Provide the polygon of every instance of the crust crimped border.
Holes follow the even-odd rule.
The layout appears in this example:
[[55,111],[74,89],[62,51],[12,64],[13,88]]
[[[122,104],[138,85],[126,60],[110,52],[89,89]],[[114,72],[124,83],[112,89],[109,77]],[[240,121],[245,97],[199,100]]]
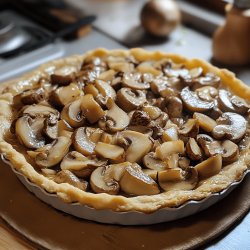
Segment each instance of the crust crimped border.
[[66,183],[58,184],[35,171],[33,167],[26,160],[24,156],[13,148],[11,144],[4,140],[4,134],[10,130],[12,112],[10,106],[12,102],[13,96],[35,85],[39,78],[48,76],[58,69],[69,65],[79,69],[84,58],[94,56],[101,56],[109,55],[126,56],[133,55],[138,61],[151,60],[160,60],[166,58],[172,59],[174,63],[183,63],[187,69],[199,66],[203,68],[204,72],[213,72],[221,78],[223,85],[239,96],[250,101],[250,88],[240,80],[236,78],[234,74],[224,69],[220,69],[202,60],[196,59],[191,60],[174,54],[165,54],[158,51],[154,52],[150,52],[137,48],[129,50],[113,50],[97,49],[80,56],[73,56],[63,59],[56,60],[41,66],[37,69],[17,79],[1,84],[0,89],[0,150],[15,168],[28,178],[32,182],[43,188],[50,193],[56,193],[64,202],[77,202],[98,209],[109,209],[120,212],[133,211],[138,211],[146,213],[150,213],[162,208],[179,206],[190,200],[200,200],[205,198],[216,192],[219,192],[225,189],[233,182],[242,178],[244,172],[248,169],[250,161],[250,151],[248,150],[241,154],[238,161],[223,168],[220,173],[205,180],[200,182],[198,186],[195,190],[185,191],[170,191],[150,196],[140,196],[128,198],[120,195],[98,194],[89,193],[76,188]]

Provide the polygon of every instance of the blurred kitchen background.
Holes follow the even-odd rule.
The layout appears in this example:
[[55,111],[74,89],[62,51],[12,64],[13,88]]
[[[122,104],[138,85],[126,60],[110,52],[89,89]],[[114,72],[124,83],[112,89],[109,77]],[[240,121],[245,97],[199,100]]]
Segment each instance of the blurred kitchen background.
[[207,60],[219,66],[233,70],[237,76],[250,85],[250,0],[225,1],[219,0],[153,0],[149,2],[144,0],[17,0],[0,0],[0,82],[17,76],[47,61],[73,54],[78,54],[97,47],[104,47],[109,49],[120,48],[142,47],[149,50],[159,50],[169,53],[177,53],[192,58],[196,57]]

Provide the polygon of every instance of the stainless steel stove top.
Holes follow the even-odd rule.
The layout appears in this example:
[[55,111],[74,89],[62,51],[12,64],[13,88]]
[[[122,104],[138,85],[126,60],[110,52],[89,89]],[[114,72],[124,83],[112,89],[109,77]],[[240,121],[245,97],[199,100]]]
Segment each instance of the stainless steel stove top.
[[52,33],[33,22],[15,12],[10,10],[7,10],[0,12],[0,83],[11,78],[13,78],[40,65],[41,64],[54,59],[74,54],[80,54],[84,52],[98,47],[113,48],[120,48],[123,46],[94,30],[84,37],[69,41],[65,41],[62,39],[58,39],[54,42],[47,45],[36,47],[36,43],[40,43],[44,39],[49,39]]

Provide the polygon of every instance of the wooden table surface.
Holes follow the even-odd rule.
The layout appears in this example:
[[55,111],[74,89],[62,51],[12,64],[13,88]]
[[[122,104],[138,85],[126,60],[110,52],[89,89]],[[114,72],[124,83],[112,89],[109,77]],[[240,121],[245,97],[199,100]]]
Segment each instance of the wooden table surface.
[[[97,31],[93,31],[95,36],[99,36],[103,33],[108,36],[102,40],[98,39],[88,39],[93,42],[93,47],[105,47],[110,48],[121,47],[121,45],[117,45],[110,43],[108,37],[111,37],[122,44],[129,47],[139,46],[151,50],[162,50],[162,51],[178,53],[190,57],[198,57],[207,60],[211,60],[211,38],[199,32],[186,27],[180,27],[166,40],[152,40],[143,33],[142,29],[138,26],[139,22],[138,15],[139,11],[144,0],[133,1],[125,0],[110,1],[94,0],[78,1],[80,0],[72,0],[72,2],[80,8],[87,8],[89,12],[98,14],[99,18],[95,24]],[[234,230],[215,241],[213,246],[209,247],[209,249],[222,249],[226,250],[233,249],[246,249],[247,244],[250,245],[250,234],[248,229],[250,222],[250,213],[244,219]],[[28,242],[18,233],[13,230],[2,220],[0,220],[0,250],[18,249],[22,250],[35,249],[36,247]],[[242,79],[250,85],[250,70],[245,68],[237,69],[236,73]],[[111,13],[109,16],[104,14],[111,9]],[[77,52],[72,47],[69,51],[73,53]],[[83,51],[90,48],[84,46]]]

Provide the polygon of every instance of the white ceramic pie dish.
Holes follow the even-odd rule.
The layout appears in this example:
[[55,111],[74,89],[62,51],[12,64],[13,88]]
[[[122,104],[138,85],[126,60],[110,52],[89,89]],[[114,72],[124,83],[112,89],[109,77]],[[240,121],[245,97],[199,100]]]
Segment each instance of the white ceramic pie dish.
[[82,219],[85,219],[97,222],[109,224],[128,225],[147,225],[160,223],[167,222],[175,220],[189,216],[195,214],[208,208],[224,198],[241,183],[244,178],[250,171],[249,169],[245,172],[240,180],[234,182],[221,192],[215,193],[206,198],[199,201],[195,201],[191,200],[178,207],[174,208],[164,208],[152,213],[148,214],[143,213],[135,211],[123,212],[117,212],[110,210],[97,210],[82,204],[76,203],[66,203],[61,200],[57,195],[49,193],[42,188],[37,185],[33,183],[26,177],[12,166],[9,161],[5,159],[3,155],[1,155],[2,160],[9,165],[18,178],[30,192],[32,192],[38,198],[44,202],[59,210]]

